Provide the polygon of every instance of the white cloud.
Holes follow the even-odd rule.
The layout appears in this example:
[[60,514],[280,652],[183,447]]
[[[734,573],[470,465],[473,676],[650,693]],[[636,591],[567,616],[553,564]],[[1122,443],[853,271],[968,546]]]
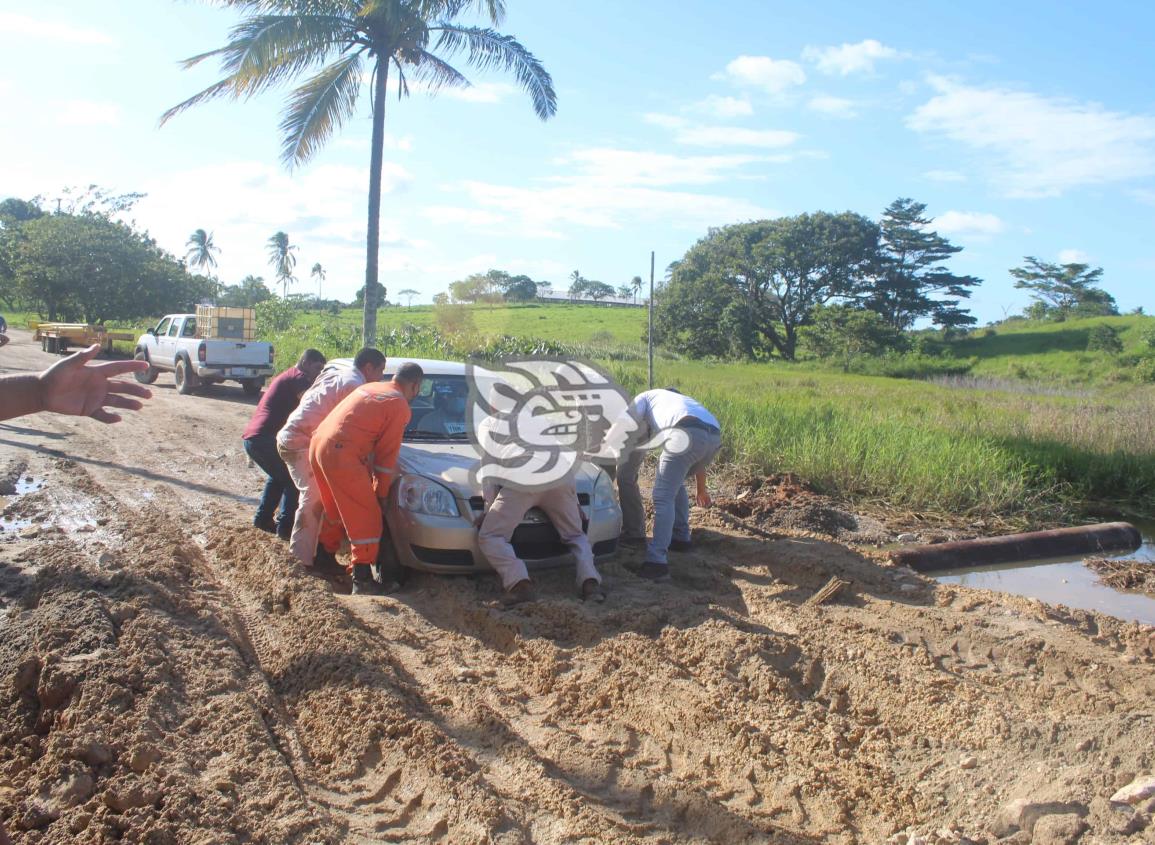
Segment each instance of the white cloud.
[[715,117],[726,119],[753,115],[753,106],[747,99],[712,95],[698,103],[693,107],[695,111],[703,112]]
[[[409,135],[399,136],[386,132],[383,138],[383,149],[391,151],[411,152],[413,148],[413,136]],[[370,147],[370,141],[369,137],[349,138],[338,137],[330,141],[331,145],[341,149],[345,149],[368,152]]]
[[44,20],[13,13],[0,12],[0,36],[18,36],[33,39],[44,39],[48,42],[57,45],[64,43],[98,45],[112,45],[116,43],[112,37],[98,30],[74,27],[60,21]]
[[830,96],[818,96],[813,98],[808,102],[807,107],[811,110],[827,116],[839,118],[852,118],[856,116],[853,102],[846,99]]
[[65,126],[94,126],[101,125],[114,126],[120,123],[121,107],[114,103],[79,100],[58,103],[52,110],[58,125]]
[[994,214],[975,212],[965,212],[950,210],[935,218],[931,227],[941,234],[965,237],[988,237],[999,234],[1004,231],[1005,225],[1001,219]]
[[763,56],[749,56],[743,55],[731,61],[727,66],[724,73],[716,76],[736,83],[760,88],[771,94],[780,94],[794,86],[800,85],[806,81],[806,75],[801,66],[791,60],[777,60]]
[[819,70],[826,74],[846,76],[854,73],[873,72],[875,61],[894,59],[900,56],[898,51],[873,39],[868,39],[855,44],[844,43],[839,46],[821,47],[807,46],[802,53],[803,59],[817,64]]
[[468,87],[460,88],[442,88],[433,96],[442,96],[463,101],[477,103],[498,103],[518,90],[514,86],[506,83],[476,83]]
[[[265,246],[272,233],[283,229],[297,246],[300,283],[289,291],[315,291],[307,276],[312,263],[319,262],[329,271],[325,290],[348,299],[363,284],[365,255],[365,211],[367,175],[363,168],[334,165],[317,166],[291,174],[271,163],[239,161],[168,173],[145,183],[141,189],[148,195],[135,207],[132,216],[145,224],[161,246],[181,258],[189,233],[198,227],[214,232],[214,240],[221,249],[219,275],[228,284],[250,273],[272,279]],[[413,249],[425,246],[402,235],[406,224],[387,217],[382,220],[381,270],[399,270],[411,257]],[[397,164],[385,163],[382,190],[387,195],[405,192],[412,178],[408,172]]]
[[677,116],[658,113],[648,113],[643,116],[643,120],[647,123],[669,129],[677,129],[687,126],[689,122],[684,118]]
[[1082,264],[1089,263],[1090,257],[1086,252],[1076,249],[1062,249],[1057,256],[1061,264],[1080,263]]
[[469,227],[491,227],[506,223],[506,216],[494,212],[476,209],[447,206],[429,206],[421,210],[421,215],[437,224],[446,225],[459,225]]
[[1109,111],[1099,104],[1045,97],[1025,91],[967,86],[938,76],[928,80],[938,93],[906,119],[907,126],[917,132],[943,136],[990,155],[993,181],[1009,196],[1025,197],[1056,196],[1075,187],[1132,180],[1155,173],[1155,117]]
[[800,137],[798,133],[782,130],[758,130],[730,127],[695,127],[679,130],[674,139],[679,143],[694,146],[746,146],[778,149],[794,144]]
[[955,183],[966,181],[966,176],[962,173],[958,171],[948,170],[931,170],[923,173],[924,178],[934,182]]
[[572,228],[619,229],[640,223],[693,231],[720,223],[772,216],[776,213],[743,199],[687,190],[673,190],[672,186],[712,184],[739,175],[744,167],[764,161],[766,157],[742,155],[722,156],[677,156],[640,151],[596,148],[579,150],[554,163],[564,168],[561,174],[550,178],[545,186],[527,187],[472,181],[452,186],[454,193],[468,197],[476,208],[508,219],[505,228],[527,238],[560,238]]

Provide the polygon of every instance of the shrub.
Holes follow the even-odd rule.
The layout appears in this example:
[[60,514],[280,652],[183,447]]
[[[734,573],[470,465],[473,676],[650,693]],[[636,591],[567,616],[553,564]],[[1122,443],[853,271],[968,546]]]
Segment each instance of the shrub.
[[1123,344],[1116,331],[1113,327],[1106,324],[1100,324],[1093,327],[1089,334],[1087,345],[1087,351],[1099,351],[1116,354],[1123,352]]

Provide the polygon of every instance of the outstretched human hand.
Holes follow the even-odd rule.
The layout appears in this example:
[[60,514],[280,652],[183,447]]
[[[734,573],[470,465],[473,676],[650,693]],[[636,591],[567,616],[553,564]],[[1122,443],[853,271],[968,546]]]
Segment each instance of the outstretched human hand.
[[122,420],[119,414],[106,410],[105,406],[127,410],[140,410],[142,402],[129,397],[150,398],[152,394],[150,390],[136,383],[120,380],[112,380],[114,376],[145,370],[149,365],[142,361],[117,361],[88,365],[101,349],[98,343],[57,362],[39,375],[43,410],[65,414],[90,417],[104,423],[114,423]]

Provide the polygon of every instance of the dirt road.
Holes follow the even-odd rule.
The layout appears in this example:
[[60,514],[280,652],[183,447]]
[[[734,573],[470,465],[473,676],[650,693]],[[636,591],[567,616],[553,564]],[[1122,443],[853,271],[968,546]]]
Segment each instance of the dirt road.
[[[673,557],[673,584],[652,586],[631,574],[639,555],[625,552],[605,570],[611,598],[599,607],[575,599],[568,570],[541,576],[539,603],[501,610],[493,580],[417,576],[395,597],[358,600],[294,569],[283,543],[248,526],[262,476],[246,464],[238,436],[253,406],[231,385],[202,396],[178,396],[164,375],[147,409],[110,428],[90,420],[40,415],[0,424],[0,492],[16,493],[0,500],[0,814],[16,843],[609,843],[1015,842],[1153,842],[1155,799],[1111,805],[1114,792],[1155,769],[1155,645],[1150,628],[992,593],[943,587],[834,543],[803,536],[749,538],[719,523],[698,527],[696,551]],[[36,371],[51,361],[19,331],[0,355],[0,369]],[[835,574],[851,585],[828,604],[806,603]]]

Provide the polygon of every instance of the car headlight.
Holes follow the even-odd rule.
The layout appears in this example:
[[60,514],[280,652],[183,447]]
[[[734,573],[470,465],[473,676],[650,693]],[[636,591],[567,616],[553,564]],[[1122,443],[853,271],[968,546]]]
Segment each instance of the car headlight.
[[592,500],[592,509],[597,510],[609,508],[613,508],[617,506],[613,483],[607,474],[603,471],[599,471],[597,478],[594,485]]
[[397,499],[399,507],[414,513],[420,513],[434,516],[455,517],[460,516],[456,500],[451,491],[436,481],[417,475],[405,475],[398,486]]

